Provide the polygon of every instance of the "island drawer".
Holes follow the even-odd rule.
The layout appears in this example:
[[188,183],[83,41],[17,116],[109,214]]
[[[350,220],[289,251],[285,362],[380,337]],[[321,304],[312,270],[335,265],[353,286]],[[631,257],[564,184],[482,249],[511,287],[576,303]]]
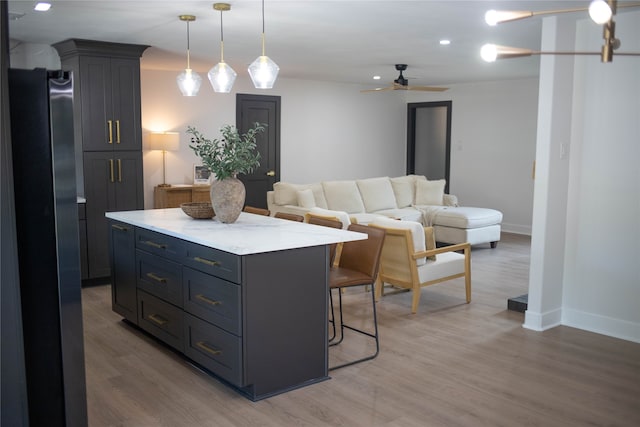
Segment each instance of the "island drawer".
[[184,264],[192,268],[230,281],[236,283],[240,283],[240,256],[226,252],[189,242],[185,242],[185,256],[183,260]]
[[140,250],[136,250],[137,287],[151,294],[182,308],[183,300],[182,266],[176,263],[146,252]]
[[138,304],[138,324],[141,328],[182,352],[184,351],[183,339],[184,327],[184,311],[141,290],[138,290],[137,294]]
[[185,312],[184,352],[190,358],[215,374],[237,386],[243,386],[242,381],[242,342],[240,338]]
[[136,248],[158,255],[176,260],[178,260],[184,256],[184,243],[179,239],[152,231],[136,227]]
[[183,271],[183,280],[184,286],[183,290],[184,300],[183,306],[186,311],[200,318],[236,335],[241,335],[241,286],[216,277],[185,267]]

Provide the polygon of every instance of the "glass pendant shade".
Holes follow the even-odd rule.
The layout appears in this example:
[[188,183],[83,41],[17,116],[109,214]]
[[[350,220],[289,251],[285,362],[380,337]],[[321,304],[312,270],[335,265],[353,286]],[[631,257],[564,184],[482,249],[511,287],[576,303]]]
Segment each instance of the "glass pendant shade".
[[272,89],[278,75],[279,69],[278,65],[267,56],[261,55],[247,68],[255,88],[260,89]]
[[226,62],[220,62],[209,70],[208,74],[208,78],[215,92],[220,93],[229,93],[231,90],[237,76],[237,74]]
[[189,68],[187,68],[181,73],[177,76],[176,80],[179,88],[183,96],[196,96],[200,88],[202,80],[201,76],[196,72]]

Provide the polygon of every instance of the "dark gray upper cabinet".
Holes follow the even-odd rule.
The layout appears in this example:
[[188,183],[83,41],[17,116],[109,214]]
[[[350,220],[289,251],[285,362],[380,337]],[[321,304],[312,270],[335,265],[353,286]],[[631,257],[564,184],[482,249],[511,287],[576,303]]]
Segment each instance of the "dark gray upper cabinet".
[[76,141],[81,138],[83,151],[142,150],[139,59],[147,46],[74,39],[69,39],[54,45],[60,56],[63,69],[73,71],[74,79],[74,88]]

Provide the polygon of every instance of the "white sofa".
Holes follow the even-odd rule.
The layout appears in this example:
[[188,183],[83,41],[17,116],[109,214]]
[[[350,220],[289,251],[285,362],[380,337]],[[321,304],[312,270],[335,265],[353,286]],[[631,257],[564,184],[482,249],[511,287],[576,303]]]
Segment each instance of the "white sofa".
[[492,209],[459,206],[455,196],[444,193],[445,180],[430,181],[419,175],[408,175],[394,178],[380,177],[357,180],[327,181],[309,184],[297,184],[281,182],[274,183],[274,190],[267,193],[268,208],[273,216],[277,211],[302,215],[313,210],[321,212],[325,210],[346,212],[352,222],[367,224],[380,216],[419,222],[425,225],[434,227],[436,241],[451,244],[468,242],[472,244],[490,243],[493,248],[500,239],[502,212]]

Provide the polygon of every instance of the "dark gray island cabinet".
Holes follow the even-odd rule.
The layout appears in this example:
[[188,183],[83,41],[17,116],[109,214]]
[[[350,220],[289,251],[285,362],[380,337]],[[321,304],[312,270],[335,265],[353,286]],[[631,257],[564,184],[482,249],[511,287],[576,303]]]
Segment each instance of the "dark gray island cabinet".
[[293,389],[328,379],[327,342],[328,244],[363,239],[367,235],[243,213],[235,224],[223,224],[214,220],[195,220],[188,217],[179,209],[157,209],[153,210],[106,213],[109,223],[113,310],[129,321],[181,353],[193,362],[229,384],[252,400],[258,400]]

